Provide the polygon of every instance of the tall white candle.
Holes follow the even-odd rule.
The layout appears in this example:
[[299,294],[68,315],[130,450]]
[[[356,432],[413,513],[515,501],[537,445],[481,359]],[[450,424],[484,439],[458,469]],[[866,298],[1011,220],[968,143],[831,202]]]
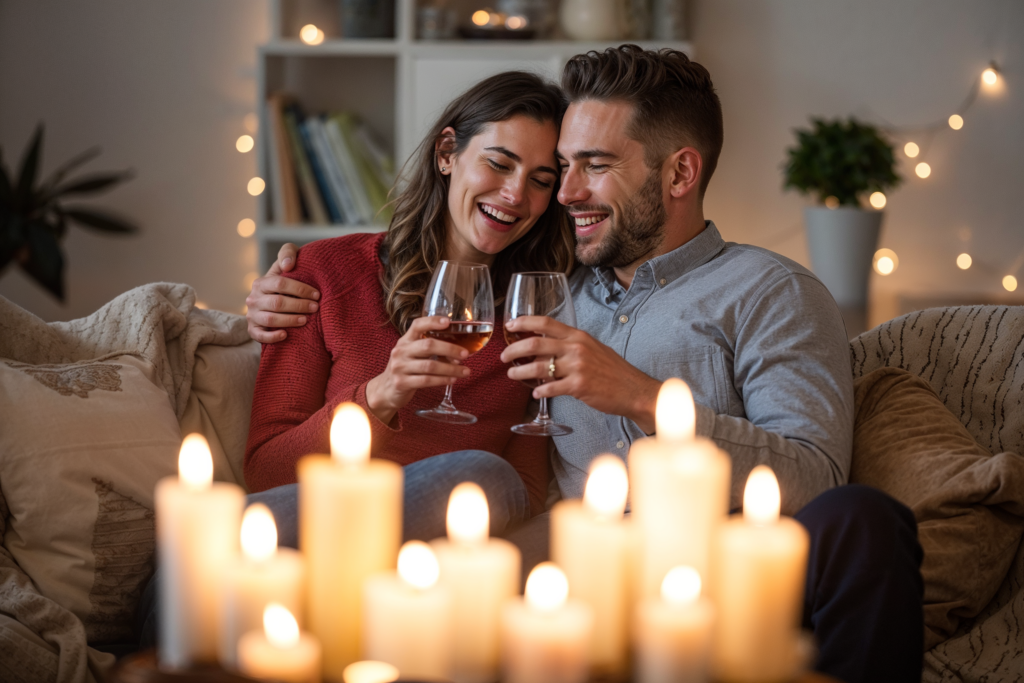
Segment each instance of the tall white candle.
[[552,560],[565,572],[569,585],[569,596],[589,605],[595,617],[590,643],[589,659],[592,673],[597,676],[616,677],[626,673],[629,617],[628,607],[629,587],[628,556],[632,547],[630,541],[631,527],[623,519],[628,491],[628,479],[625,465],[619,457],[603,454],[592,462],[583,500],[567,500],[559,502],[552,510],[551,525]]
[[220,661],[223,666],[233,669],[237,664],[237,643],[244,633],[262,628],[265,607],[272,602],[282,605],[301,623],[302,619],[303,584],[305,569],[300,553],[288,548],[277,549],[277,531],[272,513],[265,505],[258,503],[248,507],[243,517],[240,536],[242,555],[229,564],[226,570],[223,591],[223,628],[220,646]]
[[502,539],[489,538],[489,510],[484,492],[477,484],[467,482],[457,486],[450,495],[447,516],[448,538],[430,542],[440,565],[440,583],[447,588],[452,598],[452,645],[451,678],[458,683],[487,683],[497,679],[499,663],[499,618],[501,606],[518,593],[521,567],[520,552],[514,545]]
[[801,664],[799,637],[809,543],[809,535],[802,525],[790,518],[780,518],[780,492],[777,480],[771,469],[764,465],[753,468],[745,487],[743,515],[730,519],[720,530],[719,588],[715,596],[719,612],[713,663],[716,677],[723,680],[754,683],[790,680]]
[[639,605],[636,616],[636,629],[634,639],[636,650],[637,683],[707,683],[710,675],[711,644],[714,608],[708,599],[701,597],[701,579],[699,573],[691,567],[679,566],[669,571],[662,584],[661,598],[648,598]]
[[306,456],[298,464],[300,547],[307,561],[306,603],[309,627],[324,646],[324,673],[328,679],[341,680],[346,665],[361,659],[362,585],[371,574],[395,567],[401,536],[403,477],[402,468],[393,462],[370,458],[370,429],[365,413],[356,404],[346,403],[338,407],[331,428],[331,456]]
[[658,397],[656,413],[656,437],[640,440],[634,443],[628,456],[632,488],[631,510],[641,538],[641,555],[638,574],[638,594],[645,598],[659,596],[662,579],[671,568],[680,565],[692,566],[704,577],[712,576],[713,547],[717,529],[728,515],[731,459],[709,440],[695,438],[695,408],[690,390],[682,380],[671,378],[664,383]]
[[159,584],[159,658],[161,666],[173,669],[187,667],[195,663],[216,663],[221,629],[220,591],[225,567],[238,554],[239,530],[244,502],[243,490],[234,484],[212,481],[213,469],[212,459],[206,439],[198,434],[190,434],[184,439],[179,456],[179,477],[168,477],[159,481],[155,489],[156,533],[161,580]]
[[388,663],[398,668],[402,677],[407,679],[448,680],[450,675],[451,647],[451,597],[446,588],[436,585],[440,570],[435,556],[429,545],[419,541],[410,541],[403,545],[398,560],[398,572],[381,573],[370,577],[364,585],[364,653],[366,658]]
[[284,683],[321,683],[321,647],[315,637],[310,634],[301,632],[294,617],[288,609],[278,603],[270,603],[264,608],[262,618],[263,628],[243,634],[238,645],[238,659],[240,671],[253,678],[270,679]]

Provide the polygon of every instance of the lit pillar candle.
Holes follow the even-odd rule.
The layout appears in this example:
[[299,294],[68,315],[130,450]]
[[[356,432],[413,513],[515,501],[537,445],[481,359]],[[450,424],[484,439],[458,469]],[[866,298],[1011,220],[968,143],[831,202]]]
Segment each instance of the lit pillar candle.
[[634,640],[636,651],[637,683],[707,683],[710,675],[711,640],[714,617],[714,607],[708,599],[701,597],[701,577],[693,567],[682,566],[671,569],[663,580],[660,598],[647,598],[637,608]]
[[428,545],[420,541],[410,541],[403,545],[398,560],[398,571],[372,575],[364,584],[364,653],[366,658],[387,663],[397,667],[403,679],[448,680],[450,673],[451,649],[451,597],[446,587],[438,586],[439,568],[436,557]]
[[263,609],[262,628],[243,635],[238,644],[238,660],[240,671],[253,678],[270,679],[284,683],[321,683],[321,645],[313,635],[300,631],[297,621],[288,609],[278,603],[270,603]]
[[499,617],[501,606],[519,592],[521,559],[519,550],[507,540],[489,538],[489,510],[484,492],[477,484],[467,482],[457,486],[451,493],[447,514],[448,539],[437,539],[431,543],[440,567],[440,581],[448,590],[452,599],[452,645],[451,678],[458,683],[487,683],[497,679],[499,663]]
[[583,500],[564,500],[554,506],[551,519],[551,537],[552,559],[565,573],[569,584],[569,596],[588,604],[593,611],[594,621],[589,656],[592,675],[616,677],[627,670],[628,618],[628,556],[630,549],[630,527],[623,518],[628,491],[628,479],[625,466],[621,459],[611,455],[602,455],[592,462]]
[[723,680],[742,682],[764,682],[789,680],[800,664],[799,639],[809,541],[808,534],[802,525],[790,518],[780,518],[780,490],[773,471],[764,465],[753,468],[745,486],[743,514],[727,521],[720,530],[719,543],[720,554],[718,590],[715,595],[718,613],[713,664],[716,677]]
[[162,667],[183,668],[200,663],[217,662],[221,610],[220,591],[225,568],[238,554],[239,531],[244,501],[243,490],[234,484],[212,481],[213,471],[212,457],[206,440],[200,434],[190,434],[184,439],[179,456],[179,477],[168,477],[159,481],[155,489],[156,529],[160,573],[159,594],[159,659]]
[[223,666],[233,668],[237,666],[237,643],[243,634],[262,628],[265,607],[272,602],[282,605],[301,622],[302,612],[304,565],[301,555],[297,551],[287,548],[277,549],[277,531],[272,513],[265,505],[258,503],[248,507],[243,517],[240,536],[242,555],[229,565],[225,573],[223,592],[223,627],[220,645],[220,661]]
[[364,660],[348,665],[343,671],[343,683],[392,683],[400,678],[400,673],[396,667],[387,663],[370,660]]
[[307,563],[306,599],[308,626],[324,646],[324,674],[328,679],[341,680],[345,666],[359,659],[363,582],[373,573],[394,568],[401,539],[403,476],[401,467],[392,462],[378,459],[370,460],[370,428],[365,413],[356,404],[344,403],[335,413],[330,432],[332,456],[307,456],[298,463],[300,546]]
[[717,529],[728,515],[731,459],[709,440],[695,438],[695,408],[690,390],[682,380],[672,378],[664,383],[659,393],[656,409],[656,437],[636,441],[630,449],[629,464],[632,486],[631,511],[640,536],[641,554],[637,576],[639,598],[658,597],[663,578],[671,568],[680,565],[692,566],[704,577],[712,576],[713,545]]
[[502,663],[504,683],[582,683],[588,679],[588,656],[593,625],[593,613],[589,606],[581,601],[568,599],[569,585],[564,573],[553,563],[545,562],[536,566],[528,577],[524,598],[514,598],[505,604],[502,613]]

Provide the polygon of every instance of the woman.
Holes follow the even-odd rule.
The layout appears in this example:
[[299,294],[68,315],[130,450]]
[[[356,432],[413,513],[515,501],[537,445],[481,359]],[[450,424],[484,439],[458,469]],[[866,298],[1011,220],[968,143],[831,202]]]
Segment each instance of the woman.
[[[448,326],[447,317],[420,317],[430,276],[440,259],[488,264],[500,298],[513,272],[530,270],[567,271],[572,267],[573,230],[555,198],[559,178],[555,150],[564,101],[558,88],[529,73],[509,72],[485,79],[451,103],[430,131],[406,168],[407,182],[395,201],[391,225],[384,235],[361,234],[320,241],[304,247],[292,277],[320,291],[319,309],[304,327],[293,329],[284,343],[264,345],[256,386],[244,473],[254,499],[266,502],[277,515],[283,543],[295,545],[295,464],[304,454],[329,451],[329,426],[336,405],[353,400],[367,411],[373,436],[373,455],[405,465],[405,538],[430,538],[443,535],[447,496],[455,484],[469,479],[483,485],[491,506],[492,534],[543,510],[549,472],[546,440],[512,434],[509,427],[523,420],[531,394],[525,385],[508,379],[499,355],[505,346],[499,311],[491,340],[484,349],[467,359],[461,347],[423,335]],[[450,425],[416,417],[415,410],[437,406],[446,385],[457,382],[455,399],[479,417],[475,426]]]

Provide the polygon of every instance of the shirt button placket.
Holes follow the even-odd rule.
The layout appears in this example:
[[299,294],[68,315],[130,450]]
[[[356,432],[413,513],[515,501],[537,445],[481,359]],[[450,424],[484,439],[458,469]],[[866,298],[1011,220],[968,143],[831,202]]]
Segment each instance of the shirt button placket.
[[618,319],[620,323],[624,324],[628,322],[629,318],[627,315],[621,315]]

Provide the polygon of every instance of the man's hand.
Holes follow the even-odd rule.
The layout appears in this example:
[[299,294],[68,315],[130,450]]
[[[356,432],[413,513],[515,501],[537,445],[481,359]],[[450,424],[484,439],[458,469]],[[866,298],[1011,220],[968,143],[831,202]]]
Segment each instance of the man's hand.
[[[631,365],[609,347],[602,344],[586,333],[547,317],[524,316],[505,323],[505,329],[511,332],[532,332],[538,335],[509,345],[500,356],[503,362],[535,357],[532,362],[508,369],[508,377],[515,380],[539,379],[546,382],[532,391],[535,398],[569,395],[606,414],[620,415],[632,420],[648,435],[655,431],[655,406],[661,383]],[[555,378],[551,380],[549,367],[551,358],[555,358]]]
[[246,299],[248,328],[251,338],[262,343],[272,343],[283,341],[287,336],[286,330],[276,328],[299,327],[307,322],[306,314],[317,311],[320,294],[317,290],[294,279],[283,277],[283,273],[291,271],[295,266],[299,249],[293,244],[286,242],[279,251],[278,258],[264,277],[254,280],[250,294]]

